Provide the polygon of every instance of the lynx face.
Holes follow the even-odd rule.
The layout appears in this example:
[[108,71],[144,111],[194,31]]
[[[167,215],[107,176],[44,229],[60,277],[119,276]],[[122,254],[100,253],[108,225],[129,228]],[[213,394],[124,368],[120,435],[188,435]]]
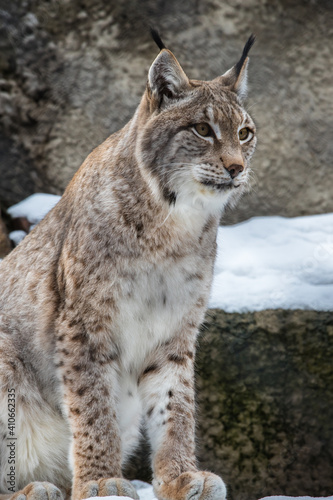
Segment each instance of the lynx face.
[[247,57],[243,61],[239,76],[235,67],[222,76],[212,81],[200,81],[188,79],[171,52],[164,48],[151,67],[147,91],[144,97],[147,101],[147,111],[146,120],[142,130],[138,149],[142,167],[157,180],[159,188],[167,199],[176,204],[196,205],[213,210],[221,210],[226,203],[235,201],[244,192],[249,181],[250,161],[256,147],[256,128],[252,119],[242,106],[241,99],[245,95]]

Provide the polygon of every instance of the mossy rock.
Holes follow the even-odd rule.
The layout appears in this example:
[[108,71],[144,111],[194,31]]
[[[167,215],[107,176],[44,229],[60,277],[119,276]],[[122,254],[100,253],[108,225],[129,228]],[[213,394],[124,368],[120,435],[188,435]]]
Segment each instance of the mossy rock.
[[244,314],[228,314],[218,310],[209,310],[200,341],[197,359],[197,389],[200,448],[199,455],[203,467],[222,475],[229,487],[229,499],[247,500],[275,494],[325,496],[333,493],[333,314],[324,312],[275,310]]

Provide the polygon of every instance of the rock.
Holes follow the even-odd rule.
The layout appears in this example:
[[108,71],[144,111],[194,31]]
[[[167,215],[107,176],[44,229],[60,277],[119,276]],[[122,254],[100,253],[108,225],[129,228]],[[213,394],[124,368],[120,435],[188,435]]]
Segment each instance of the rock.
[[15,217],[17,218],[13,218],[11,222],[13,229],[13,230],[20,231],[24,231],[25,233],[29,233],[31,225],[31,224],[27,218],[25,217]]
[[244,43],[251,32],[257,33],[257,41],[251,53],[249,81],[250,97],[248,105],[258,125],[259,143],[253,164],[254,188],[242,201],[237,208],[224,217],[225,222],[235,222],[257,215],[279,215],[292,216],[333,211],[333,199],[330,188],[333,182],[331,128],[327,118],[331,103],[331,77],[332,1],[311,2],[275,0],[274,5],[264,2],[231,0],[227,2],[187,0],[163,3],[150,0],[138,2],[94,0],[63,2],[13,0],[4,4],[1,15],[4,21],[0,30],[0,70],[3,74],[0,83],[0,197],[6,207],[37,191],[61,194],[74,173],[88,153],[111,133],[123,126],[132,115],[144,89],[149,66],[158,50],[150,38],[148,24],[159,26],[166,44],[174,51],[190,77],[208,79],[215,77],[238,60]]
[[199,424],[198,428],[200,461],[203,467],[221,474],[229,487],[229,499],[246,500],[272,494],[325,496],[333,493],[333,445],[332,432],[333,410],[333,314],[327,312],[275,310],[244,314],[227,314],[219,310],[210,310],[200,339],[197,360],[197,391]]
[[[333,442],[332,433],[333,411],[333,314],[328,312],[270,310],[244,314],[227,314],[220,310],[209,310],[200,336],[196,362],[198,456],[201,468],[210,470],[222,476],[228,486],[228,500],[248,500],[270,495],[311,496],[327,496],[333,493]],[[131,477],[150,481],[151,475],[147,459],[149,453],[146,447],[133,461],[129,472]]]
[[1,218],[1,211],[0,214],[0,259],[4,257],[10,252],[11,248],[10,240],[9,240],[6,228],[4,223]]

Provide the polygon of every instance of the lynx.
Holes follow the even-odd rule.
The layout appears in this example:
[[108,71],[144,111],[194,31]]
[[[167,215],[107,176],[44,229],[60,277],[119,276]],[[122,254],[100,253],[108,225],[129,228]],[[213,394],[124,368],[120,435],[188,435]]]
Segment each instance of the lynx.
[[91,497],[112,495],[138,497],[132,484],[122,477],[122,465],[135,449],[143,424],[150,442],[154,491],[159,500],[203,500],[226,499],[226,488],[221,478],[212,473],[198,470],[195,456],[194,361],[197,332],[203,320],[208,301],[216,250],[216,234],[221,214],[226,205],[236,201],[249,183],[249,163],[256,144],[255,125],[241,103],[246,93],[248,53],[254,41],[252,35],[245,46],[239,62],[223,75],[209,81],[190,80],[171,51],[165,47],[156,31],[152,33],[160,51],[149,70],[146,90],[133,117],[125,127],[108,138],[87,157],[56,206],[0,265],[0,373],[1,403],[0,410],[1,490],[5,497],[20,500],[53,500],[65,497],[77,500]]

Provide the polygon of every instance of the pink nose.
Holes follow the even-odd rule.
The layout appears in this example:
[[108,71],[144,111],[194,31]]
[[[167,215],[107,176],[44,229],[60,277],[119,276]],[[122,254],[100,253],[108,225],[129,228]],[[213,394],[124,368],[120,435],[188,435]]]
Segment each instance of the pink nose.
[[238,174],[244,170],[244,166],[240,164],[232,164],[229,166],[224,168],[226,168],[226,169],[229,173],[232,179],[239,175]]

